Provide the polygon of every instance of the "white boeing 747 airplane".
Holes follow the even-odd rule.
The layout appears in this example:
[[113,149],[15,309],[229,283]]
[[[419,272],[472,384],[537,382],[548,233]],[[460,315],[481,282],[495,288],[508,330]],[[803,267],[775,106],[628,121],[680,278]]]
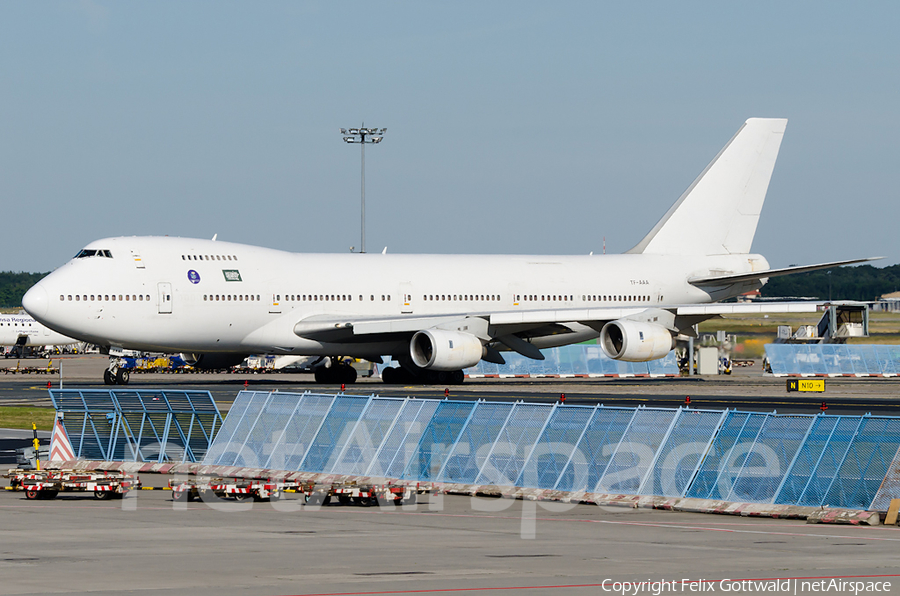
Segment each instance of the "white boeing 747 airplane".
[[[753,119],[745,124],[637,246],[622,255],[554,256],[335,254],[297,254],[234,243],[166,237],[119,237],[95,241],[28,291],[22,305],[35,318],[56,331],[98,345],[116,348],[183,353],[197,367],[217,368],[238,363],[248,354],[281,354],[321,356],[324,362],[340,362],[335,357],[356,357],[381,362],[381,355],[392,355],[403,367],[384,371],[385,382],[413,381],[462,382],[464,369],[484,360],[503,363],[502,351],[510,350],[541,360],[540,348],[560,346],[599,337],[603,351],[614,360],[645,361],[662,357],[673,348],[676,335],[692,334],[695,323],[723,314],[745,312],[813,312],[815,304],[715,304],[761,287],[770,277],[867,261],[863,259],[771,270],[764,256],[749,253],[787,120]],[[357,374],[345,364],[317,368],[319,382],[353,382]],[[118,382],[114,365],[106,373],[106,383]]]

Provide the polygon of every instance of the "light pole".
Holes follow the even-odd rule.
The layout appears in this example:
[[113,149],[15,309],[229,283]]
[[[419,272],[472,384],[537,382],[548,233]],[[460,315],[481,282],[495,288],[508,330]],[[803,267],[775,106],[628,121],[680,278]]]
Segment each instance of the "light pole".
[[348,130],[343,128],[340,129],[344,142],[349,143],[357,143],[361,145],[361,244],[360,253],[366,253],[365,244],[365,148],[366,144],[375,144],[379,143],[383,140],[383,136],[387,129],[365,128],[364,126],[360,128],[353,128]]

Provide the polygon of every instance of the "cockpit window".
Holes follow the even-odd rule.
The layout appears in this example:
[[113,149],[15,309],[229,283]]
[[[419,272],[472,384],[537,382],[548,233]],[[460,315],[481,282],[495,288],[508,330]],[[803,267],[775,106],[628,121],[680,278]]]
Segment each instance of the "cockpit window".
[[100,257],[113,258],[110,250],[96,249],[83,249],[74,257],[77,258]]

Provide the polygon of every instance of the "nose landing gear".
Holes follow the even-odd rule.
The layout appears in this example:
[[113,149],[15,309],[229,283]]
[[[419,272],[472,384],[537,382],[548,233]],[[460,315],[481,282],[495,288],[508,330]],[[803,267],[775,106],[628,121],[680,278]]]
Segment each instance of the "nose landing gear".
[[109,368],[103,374],[104,385],[128,385],[130,378],[130,372],[126,369],[122,367],[122,364],[119,358],[110,358]]

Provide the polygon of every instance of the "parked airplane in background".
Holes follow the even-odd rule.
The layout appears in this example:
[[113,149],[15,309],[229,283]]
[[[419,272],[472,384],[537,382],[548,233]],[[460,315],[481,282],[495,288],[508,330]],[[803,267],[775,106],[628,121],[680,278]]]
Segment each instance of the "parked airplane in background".
[[51,330],[27,315],[6,315],[0,314],[0,346],[13,346],[15,351],[22,357],[24,353],[24,348],[28,347],[69,345],[79,343],[79,340],[68,337]]
[[[676,335],[691,334],[696,323],[728,312],[813,312],[815,304],[711,304],[760,288],[770,277],[867,261],[863,259],[771,270],[764,256],[749,253],[787,120],[753,118],[746,123],[641,242],[622,255],[556,256],[399,255],[377,254],[298,254],[233,243],[166,237],[120,237],[94,241],[27,292],[22,303],[28,312],[54,330],[101,346],[181,353],[198,368],[218,368],[239,363],[248,354],[314,355],[337,364],[346,355],[380,362],[383,355],[392,355],[402,367],[384,371],[385,382],[413,381],[462,382],[464,369],[484,360],[502,363],[502,351],[510,350],[541,360],[540,349],[598,338],[609,358],[641,362],[662,357],[673,348]],[[316,369],[319,382],[354,382],[357,373],[348,365],[338,364]],[[114,363],[104,376],[108,384],[117,382]]]

